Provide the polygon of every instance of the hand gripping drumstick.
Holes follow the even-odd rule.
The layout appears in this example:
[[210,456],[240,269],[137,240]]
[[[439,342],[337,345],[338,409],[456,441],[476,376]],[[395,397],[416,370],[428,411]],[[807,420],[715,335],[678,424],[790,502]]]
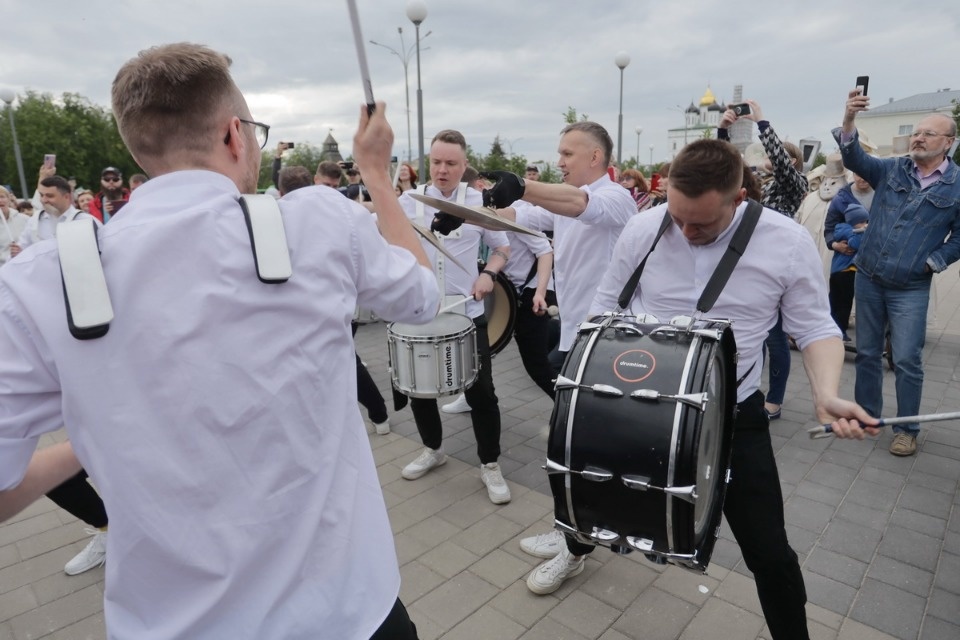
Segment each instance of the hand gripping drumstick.
[[375,105],[369,71],[356,4],[356,0],[347,0],[348,10],[350,16],[357,54],[367,107],[368,114],[372,114],[375,109]]
[[[881,418],[876,425],[871,425],[878,427],[909,423],[942,421],[960,419],[960,412],[951,412],[947,413],[929,414],[889,418]],[[808,433],[811,439],[825,438],[832,436],[832,429],[830,424],[818,426],[808,429]]]

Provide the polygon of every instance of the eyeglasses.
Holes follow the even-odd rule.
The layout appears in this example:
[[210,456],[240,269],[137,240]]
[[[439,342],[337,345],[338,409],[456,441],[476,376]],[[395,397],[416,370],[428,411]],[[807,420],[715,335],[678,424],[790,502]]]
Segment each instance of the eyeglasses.
[[[270,126],[266,124],[254,121],[238,118],[241,123],[252,125],[255,127],[255,138],[260,147],[261,150],[267,145]],[[224,144],[229,144],[230,138],[229,129],[224,139]]]
[[910,137],[915,138],[934,138],[939,136],[950,137],[954,137],[949,134],[935,132],[933,131],[922,130],[920,131],[916,131],[910,134]]
[[104,182],[121,182],[121,178],[117,177],[103,177],[100,179]]

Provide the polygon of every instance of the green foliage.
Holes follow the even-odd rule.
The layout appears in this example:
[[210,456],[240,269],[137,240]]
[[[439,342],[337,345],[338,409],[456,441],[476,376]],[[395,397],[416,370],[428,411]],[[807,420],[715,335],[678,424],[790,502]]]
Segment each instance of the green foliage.
[[826,157],[824,153],[818,152],[815,158],[813,165],[810,169],[826,164]]
[[573,124],[579,121],[589,121],[589,117],[586,113],[578,115],[578,114],[575,108],[569,105],[566,112],[562,114],[563,117],[566,124]]
[[96,192],[99,188],[101,170],[108,166],[116,166],[127,177],[142,170],[138,167],[121,139],[112,115],[109,111],[74,93],[64,93],[59,100],[50,95],[29,91],[24,95],[19,95],[15,107],[4,107],[0,127],[0,184],[10,184],[17,193],[21,190],[13,147],[8,110],[13,108],[16,127],[28,189],[32,191],[37,181],[37,173],[45,154],[56,153],[57,173],[65,177],[75,176],[78,184]]
[[[284,151],[281,167],[300,165],[306,167],[311,173],[315,172],[321,159],[322,149],[308,143],[296,143],[295,149]],[[263,151],[258,182],[258,188],[262,190],[274,185],[272,179],[272,163],[276,153],[276,148],[269,148]]]

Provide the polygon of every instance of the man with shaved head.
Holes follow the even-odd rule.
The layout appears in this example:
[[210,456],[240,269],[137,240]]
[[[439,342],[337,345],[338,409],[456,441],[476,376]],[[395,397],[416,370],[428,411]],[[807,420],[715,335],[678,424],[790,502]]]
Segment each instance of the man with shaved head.
[[[882,356],[888,325],[896,379],[897,416],[919,415],[923,379],[922,352],[925,340],[926,318],[932,277],[960,258],[960,169],[948,155],[957,133],[956,121],[943,114],[932,114],[922,119],[911,134],[909,157],[879,159],[868,156],[858,143],[855,115],[869,107],[869,98],[856,89],[848,94],[842,126],[832,131],[840,147],[844,165],[867,181],[875,191],[870,210],[870,220],[856,256],[855,298],[857,307],[855,400],[877,418],[882,410]],[[889,450],[895,456],[911,456],[916,452],[919,424],[893,425],[894,437]]]

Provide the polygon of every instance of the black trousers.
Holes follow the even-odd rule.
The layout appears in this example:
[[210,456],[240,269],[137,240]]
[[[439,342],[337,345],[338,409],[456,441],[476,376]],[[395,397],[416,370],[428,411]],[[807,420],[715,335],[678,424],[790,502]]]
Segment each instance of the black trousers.
[[393,608],[379,628],[373,635],[370,640],[418,640],[417,630],[414,624],[410,619],[406,609],[398,597]]
[[521,295],[515,323],[514,336],[523,365],[530,378],[551,398],[555,397],[554,385],[553,381],[556,375],[548,359],[549,350],[549,330],[550,316],[546,314],[539,316],[532,311],[532,302],[535,290],[527,287]]
[[[782,492],[769,433],[769,421],[763,410],[764,395],[758,391],[738,405],[738,414],[734,427],[731,467],[731,480],[726,493],[723,511],[741,550],[746,566],[753,572],[764,616],[774,640],[809,640],[805,611],[806,591],[797,556],[789,544],[785,529]],[[567,549],[575,555],[583,555],[592,551],[594,547],[576,541],[567,536]]]
[[[470,407],[474,433],[477,441],[479,458],[482,464],[496,462],[500,454],[500,440],[501,422],[498,402],[493,383],[490,350],[486,317],[480,316],[473,319],[476,326],[476,340],[480,366],[476,382],[465,391],[466,400]],[[442,443],[442,424],[438,407],[437,399],[410,398],[410,405],[423,444],[432,449],[439,449]]]
[[46,494],[48,498],[75,517],[95,528],[108,527],[108,519],[104,504],[98,493],[87,481],[87,472],[83,470],[76,475],[62,483]]
[[[358,401],[367,409],[369,419],[375,423],[382,423],[388,419],[388,414],[384,398],[358,355],[356,356]],[[354,337],[359,326],[354,321],[351,325]]]
[[855,284],[856,271],[851,270],[832,273],[829,280],[829,300],[832,317],[841,330],[846,333],[849,327],[849,321],[855,296]]

